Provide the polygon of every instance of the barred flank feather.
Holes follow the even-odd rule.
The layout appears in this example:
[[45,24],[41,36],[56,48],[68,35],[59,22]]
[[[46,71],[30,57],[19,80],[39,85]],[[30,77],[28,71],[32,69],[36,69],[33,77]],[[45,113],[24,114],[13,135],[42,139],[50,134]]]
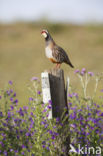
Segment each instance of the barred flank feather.
[[55,45],[52,50],[53,50],[53,54],[52,52],[54,59],[55,57],[58,63],[63,63],[63,62],[69,65],[73,68],[74,68],[74,67],[70,61],[69,57],[68,56],[64,50],[65,49],[63,49],[55,44]]

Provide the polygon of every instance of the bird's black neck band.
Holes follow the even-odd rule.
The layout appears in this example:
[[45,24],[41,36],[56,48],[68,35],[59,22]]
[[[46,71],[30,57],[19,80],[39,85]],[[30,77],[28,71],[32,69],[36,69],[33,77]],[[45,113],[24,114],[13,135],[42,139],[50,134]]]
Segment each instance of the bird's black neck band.
[[45,41],[49,41],[50,38],[48,34],[47,37],[46,36]]

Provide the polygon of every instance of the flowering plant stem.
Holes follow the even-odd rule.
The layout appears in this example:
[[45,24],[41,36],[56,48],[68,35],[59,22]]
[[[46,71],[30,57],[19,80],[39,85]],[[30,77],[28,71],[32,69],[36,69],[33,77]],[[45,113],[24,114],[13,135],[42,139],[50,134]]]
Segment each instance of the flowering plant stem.
[[83,90],[84,97],[86,100],[87,96],[87,86],[89,82],[89,78],[88,77],[86,72],[84,82],[83,80],[83,76],[82,76],[79,74],[78,76],[80,79]]

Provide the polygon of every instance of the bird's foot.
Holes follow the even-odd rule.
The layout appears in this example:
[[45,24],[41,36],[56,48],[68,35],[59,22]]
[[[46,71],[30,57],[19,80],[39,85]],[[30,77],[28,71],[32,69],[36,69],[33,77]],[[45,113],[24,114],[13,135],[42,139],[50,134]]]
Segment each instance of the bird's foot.
[[62,64],[56,64],[55,68],[54,66],[53,69],[55,71],[61,70],[60,69],[60,65]]
[[57,63],[55,67],[57,69],[59,69],[61,65],[60,63]]

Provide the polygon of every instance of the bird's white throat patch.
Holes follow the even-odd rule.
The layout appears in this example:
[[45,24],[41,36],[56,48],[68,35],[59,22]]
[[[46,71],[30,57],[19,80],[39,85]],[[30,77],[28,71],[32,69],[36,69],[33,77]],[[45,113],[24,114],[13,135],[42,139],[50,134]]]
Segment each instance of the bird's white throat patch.
[[52,53],[52,51],[50,47],[46,47],[45,49],[45,53],[48,59],[49,58],[53,58]]
[[45,39],[47,36],[47,35],[44,31],[42,34],[44,37]]

